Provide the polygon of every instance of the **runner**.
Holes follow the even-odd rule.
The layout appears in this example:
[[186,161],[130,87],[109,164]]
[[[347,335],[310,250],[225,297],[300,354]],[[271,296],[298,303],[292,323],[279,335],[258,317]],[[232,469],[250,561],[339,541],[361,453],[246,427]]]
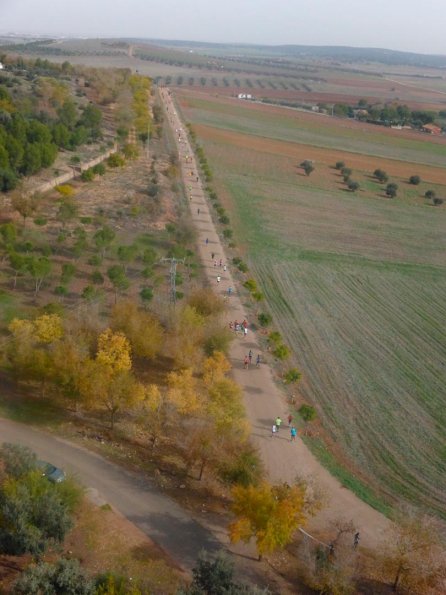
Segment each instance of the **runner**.
[[277,436],[278,429],[276,425],[274,423],[272,426],[272,432],[271,437],[275,436],[275,435]]
[[293,426],[290,431],[291,439],[292,442],[296,440],[297,432],[296,428]]
[[280,429],[280,427],[282,423],[282,419],[278,416],[275,421],[275,425],[277,426],[277,431],[281,430]]
[[247,369],[248,369],[249,361],[249,359],[247,355],[245,355],[244,360],[244,368]]
[[260,354],[258,354],[256,360],[256,367],[259,368],[260,366],[261,358]]
[[252,362],[252,351],[250,348],[248,356],[249,360],[249,364],[253,363]]

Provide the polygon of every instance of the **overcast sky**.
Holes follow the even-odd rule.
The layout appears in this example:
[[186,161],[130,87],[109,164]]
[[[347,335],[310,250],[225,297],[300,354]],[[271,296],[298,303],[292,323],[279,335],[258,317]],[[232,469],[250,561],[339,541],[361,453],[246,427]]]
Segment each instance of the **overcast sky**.
[[14,31],[25,33],[94,37],[140,37],[221,42],[237,42],[267,44],[349,45],[364,47],[377,47],[427,53],[446,54],[446,0],[0,0],[0,32]]

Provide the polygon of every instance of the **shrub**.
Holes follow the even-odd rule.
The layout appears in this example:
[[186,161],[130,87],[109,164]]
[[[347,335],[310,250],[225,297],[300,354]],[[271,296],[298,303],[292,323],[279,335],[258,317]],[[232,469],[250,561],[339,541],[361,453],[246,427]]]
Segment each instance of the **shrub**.
[[340,170],[342,170],[345,166],[345,165],[344,161],[337,161],[335,165],[335,169]]
[[92,273],[91,278],[92,283],[99,285],[104,283],[104,277],[100,271],[98,270],[96,270]]
[[436,206],[440,206],[444,202],[442,198],[436,197],[434,197],[433,200],[433,204]]
[[298,368],[291,368],[285,373],[284,378],[284,382],[287,384],[296,383],[300,380],[302,375],[297,369]]
[[270,344],[274,344],[277,345],[281,342],[282,338],[280,333],[277,331],[273,331],[269,333],[268,337],[268,341]]
[[249,270],[247,265],[243,261],[238,264],[238,268],[242,273],[246,273]]
[[426,199],[433,200],[436,196],[436,194],[434,190],[427,190],[424,195]]
[[112,168],[122,167],[125,163],[125,159],[120,154],[116,153],[110,155],[107,160],[107,165]]
[[27,567],[15,582],[12,591],[18,595],[37,595],[41,593],[49,594],[62,593],[65,595],[91,595],[93,592],[93,585],[83,572],[77,560],[60,559],[55,564],[51,564],[41,561]]
[[106,168],[104,164],[102,163],[101,163],[94,165],[92,169],[94,173],[94,174],[102,176],[106,173]]
[[233,236],[233,230],[231,229],[225,229],[224,228],[223,233],[224,238],[229,239],[231,239]]
[[244,282],[243,286],[251,292],[253,292],[257,290],[257,284],[255,280],[253,279],[248,279],[248,280]]
[[47,221],[47,219],[42,217],[37,217],[39,218],[34,219],[34,224],[39,226],[43,226],[46,225]]
[[344,166],[341,170],[341,174],[345,177],[349,177],[352,173],[352,169]]
[[83,224],[91,224],[93,220],[92,217],[86,216],[82,216],[84,217],[80,217],[80,222]]
[[66,296],[68,293],[66,286],[62,285],[58,285],[60,286],[56,286],[54,290],[55,295],[62,297]]
[[140,290],[139,294],[140,298],[145,305],[149,303],[153,298],[153,289],[150,287],[144,287]]
[[222,215],[219,220],[221,224],[228,225],[230,222],[230,220],[228,216],[226,215]]
[[314,420],[317,416],[316,410],[311,406],[306,404],[302,404],[298,411],[300,413],[299,414],[305,422],[309,422]]
[[236,266],[238,266],[242,261],[243,260],[239,257],[234,257],[232,260],[233,264]]
[[270,314],[264,313],[259,313],[257,317],[259,322],[260,326],[265,327],[272,323],[272,318]]
[[252,292],[251,297],[255,300],[253,301],[259,302],[263,301],[264,297],[263,293],[259,291],[256,291]]
[[421,179],[420,176],[416,175],[414,175],[409,178],[409,183],[413,185],[418,185],[421,183]]
[[290,354],[290,350],[287,346],[283,344],[280,344],[276,346],[277,347],[273,350],[273,354],[278,360],[282,361],[288,358]]
[[74,194],[74,190],[72,186],[68,184],[64,185],[60,185],[55,187],[56,190],[61,196],[66,197],[70,197]]
[[89,182],[93,180],[95,176],[94,172],[92,168],[90,168],[88,169],[83,171],[81,175],[81,180],[85,182]]

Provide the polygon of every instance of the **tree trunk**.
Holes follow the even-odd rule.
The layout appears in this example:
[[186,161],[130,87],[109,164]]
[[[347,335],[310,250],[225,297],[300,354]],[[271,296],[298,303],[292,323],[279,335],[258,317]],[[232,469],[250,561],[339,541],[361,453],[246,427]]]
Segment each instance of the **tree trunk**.
[[201,463],[199,475],[198,480],[201,481],[203,474],[206,463],[206,459],[203,459]]
[[392,588],[394,592],[397,592],[398,590],[399,582],[401,577],[402,565],[400,564],[398,568],[394,583]]

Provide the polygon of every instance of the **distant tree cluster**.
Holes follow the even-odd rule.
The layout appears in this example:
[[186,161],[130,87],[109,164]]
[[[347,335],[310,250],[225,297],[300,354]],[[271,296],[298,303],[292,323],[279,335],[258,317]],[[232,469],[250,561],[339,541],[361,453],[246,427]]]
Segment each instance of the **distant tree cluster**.
[[[66,90],[61,89],[59,84],[55,86],[46,83],[37,87],[39,92],[47,95],[52,104],[59,102],[54,115],[45,112],[27,113],[24,108],[16,104],[4,85],[0,85],[0,191],[6,192],[15,188],[21,176],[28,176],[52,165],[60,148],[71,150],[91,140],[96,140],[101,136],[102,111],[94,105],[89,105],[80,112],[73,100],[66,96]],[[61,94],[55,95],[55,88]]]

